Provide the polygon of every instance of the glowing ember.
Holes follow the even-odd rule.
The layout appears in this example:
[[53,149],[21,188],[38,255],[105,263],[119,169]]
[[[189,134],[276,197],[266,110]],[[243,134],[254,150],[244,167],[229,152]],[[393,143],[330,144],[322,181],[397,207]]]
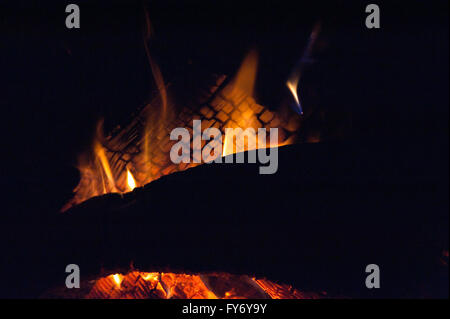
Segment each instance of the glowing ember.
[[142,299],[146,298],[157,299],[271,299],[307,299],[320,298],[325,296],[314,293],[301,292],[288,285],[279,284],[263,279],[257,279],[246,276],[233,275],[225,273],[199,274],[201,275],[186,274],[132,271],[124,275],[118,273],[96,280],[90,291],[85,297],[89,299]]

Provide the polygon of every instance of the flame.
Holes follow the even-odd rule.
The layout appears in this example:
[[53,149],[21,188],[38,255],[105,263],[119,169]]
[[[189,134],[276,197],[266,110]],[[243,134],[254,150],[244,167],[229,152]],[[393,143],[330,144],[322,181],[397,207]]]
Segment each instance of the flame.
[[[178,115],[174,106],[170,103],[161,71],[150,55],[150,50],[146,42],[146,51],[158,93],[156,97],[142,109],[128,124],[105,137],[103,133],[103,121],[99,122],[92,149],[80,157],[78,167],[81,177],[80,182],[74,190],[75,196],[62,208],[62,212],[92,197],[113,192],[120,193],[131,191],[139,185],[144,185],[165,175],[199,165],[202,161],[178,164],[172,163],[170,159],[170,149],[175,142],[170,141],[170,133],[173,128],[180,127],[192,129],[192,119],[202,119],[202,130],[211,127],[219,128],[223,136],[222,156],[267,147],[258,143],[258,128],[266,128],[269,134],[269,127],[286,128],[279,136],[278,143],[270,144],[270,148],[292,143],[295,137],[292,133],[297,129],[298,125],[290,125],[298,120],[281,113],[277,114],[258,104],[254,96],[254,90],[258,66],[258,54],[254,49],[247,54],[233,79],[225,86],[219,89],[225,78],[218,79],[215,93],[208,105],[197,110],[183,108]],[[235,135],[227,133],[227,128],[242,129],[242,133]],[[148,24],[146,41],[149,37],[152,31]],[[189,145],[193,154],[193,145]]]
[[113,275],[112,276],[112,277],[114,281],[117,286],[118,287],[120,288],[121,283],[123,279],[123,275],[119,274],[115,274]]
[[256,79],[258,64],[258,54],[256,50],[251,50],[244,59],[240,67],[233,84],[233,89],[236,91],[241,91],[249,96],[253,96],[255,83]]
[[300,103],[297,91],[300,77],[300,73],[298,72],[296,73],[294,73],[293,77],[289,80],[288,80],[286,84],[289,89],[291,92],[299,108],[301,115],[303,112]]
[[[116,191],[115,181],[113,175],[108,159],[106,155],[105,149],[100,141],[103,140],[103,120],[100,120],[97,125],[96,132],[96,137],[94,141],[93,150],[97,161],[101,167],[103,174],[101,174],[102,180],[102,185],[105,193],[110,189],[110,191]],[[107,181],[105,181],[103,173],[106,175]]]
[[[239,69],[235,77],[225,90],[227,96],[232,100],[233,98],[237,99],[242,96],[248,96],[253,98],[255,82],[256,80],[259,56],[256,50],[251,50],[246,56],[241,64]],[[222,156],[227,156],[236,152],[246,151],[245,146],[238,147],[234,142],[234,138],[225,129]],[[248,119],[255,120],[255,115],[253,111],[249,109],[245,119],[243,116],[237,120],[237,126],[245,130],[248,126]],[[236,140],[240,137],[241,136],[237,136]]]
[[131,191],[136,187],[136,183],[135,180],[132,175],[130,171],[127,168],[127,182],[129,190]]
[[[271,120],[275,115],[269,110],[262,111],[263,107],[258,105],[254,97],[254,89],[256,80],[258,65],[258,55],[255,50],[251,50],[244,59],[234,79],[224,90],[224,94],[231,104],[236,104],[243,99],[246,99],[247,103],[254,107],[244,107],[241,114],[237,117],[232,115],[232,120],[225,124],[225,130],[223,139],[222,156],[226,156],[231,154],[254,150],[255,149],[280,146],[291,143],[291,141],[285,140],[272,145],[266,142],[265,145],[259,139],[258,128],[265,128],[267,135],[270,131],[269,128],[273,126]],[[238,133],[231,130],[226,130],[228,128],[241,130]],[[273,127],[277,127],[281,124],[276,122]],[[265,125],[260,121],[266,121],[270,123]],[[268,141],[268,135],[265,140]]]
[[[299,299],[318,298],[319,294],[302,292],[288,285],[275,283],[265,279],[259,279],[225,273],[200,274],[167,273],[131,271],[123,275],[118,273],[105,277],[97,279],[92,287],[91,291],[84,298],[105,299],[128,299],[132,298],[137,299],[157,298],[162,299],[256,299],[261,298],[284,299]],[[212,277],[212,281],[207,280]]]
[[[231,141],[231,145],[230,144],[230,136],[226,134],[224,136],[224,141],[223,145],[222,156],[226,156],[232,154],[233,154],[233,141]],[[230,145],[231,146],[231,150],[230,147]]]
[[306,47],[301,58],[298,62],[286,83],[287,86],[294,98],[297,105],[298,111],[301,114],[303,114],[303,110],[300,99],[298,94],[300,78],[301,78],[304,65],[311,62],[311,54],[314,46],[319,34],[321,28],[321,24],[319,20],[315,25],[312,30]]
[[[145,17],[146,27],[144,35],[144,46],[147,57],[160,99],[159,107],[157,108],[153,105],[154,110],[148,114],[144,132],[144,138],[143,145],[144,147],[143,154],[145,162],[149,163],[151,159],[151,154],[154,149],[152,142],[162,133],[165,128],[164,126],[171,118],[172,112],[169,108],[167,89],[162,73],[158,65],[154,60],[150,53],[149,42],[154,33],[148,12],[149,11],[145,11]],[[146,174],[150,176],[150,173]]]
[[153,273],[142,273],[141,276],[145,281],[157,281],[159,277],[159,273],[155,272],[151,272]]

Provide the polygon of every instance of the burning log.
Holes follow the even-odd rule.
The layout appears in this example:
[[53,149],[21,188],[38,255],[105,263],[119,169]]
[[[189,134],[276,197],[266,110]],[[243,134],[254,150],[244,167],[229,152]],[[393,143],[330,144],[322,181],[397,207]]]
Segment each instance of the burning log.
[[[133,176],[133,184],[142,186],[165,175],[184,170],[198,165],[197,157],[190,163],[174,164],[170,159],[169,153],[175,142],[168,139],[173,128],[187,128],[191,133],[193,129],[192,120],[202,120],[202,128],[216,128],[222,132],[223,140],[222,156],[251,149],[244,142],[238,144],[225,135],[225,128],[262,129],[278,128],[278,146],[292,144],[297,138],[301,119],[291,110],[280,110],[274,112],[256,102],[253,96],[253,90],[257,66],[257,56],[255,52],[251,52],[244,61],[236,77],[229,81],[223,76],[216,78],[216,82],[203,96],[198,104],[184,107],[180,111],[176,111],[176,107],[168,102],[167,87],[164,86],[160,95],[138,112],[124,128],[119,127],[106,137],[103,136],[102,122],[99,123],[93,147],[93,154],[84,154],[80,159],[79,168],[82,178],[74,191],[76,196],[62,208],[62,212],[92,197],[112,192],[126,192],[132,189],[127,182]],[[205,146],[204,140],[200,148]]]
[[[421,176],[423,169],[416,167],[416,174],[412,174],[403,161],[393,163],[379,154],[387,154],[385,149],[347,144],[306,144],[302,145],[279,147],[279,171],[273,175],[259,175],[257,164],[208,164],[166,176],[126,194],[110,194],[88,200],[61,215],[54,236],[58,243],[54,249],[58,262],[57,269],[62,269],[66,264],[77,263],[85,274],[96,275],[118,273],[127,274],[131,265],[141,271],[202,274],[217,272],[247,275],[290,284],[302,291],[326,291],[332,295],[369,296],[374,293],[364,288],[364,269],[367,264],[376,263],[385,269],[383,280],[396,283],[396,289],[384,290],[378,296],[415,296],[414,285],[428,280],[428,274],[433,273],[435,256],[439,255],[446,240],[436,232],[434,236],[424,236],[446,213],[431,214],[426,221],[409,216],[408,212],[433,200],[435,194],[427,191],[422,197],[412,196],[420,188],[435,183]],[[380,194],[390,193],[397,201],[380,200]],[[416,266],[404,271],[414,254]],[[416,242],[413,238],[429,238],[428,242]],[[398,201],[403,205],[399,211]]]

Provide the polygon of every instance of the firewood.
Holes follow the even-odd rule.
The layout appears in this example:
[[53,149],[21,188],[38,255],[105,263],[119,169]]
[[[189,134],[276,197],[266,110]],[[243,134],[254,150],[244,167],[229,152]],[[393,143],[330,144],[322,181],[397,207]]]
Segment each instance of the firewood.
[[[395,280],[402,289],[385,291],[383,296],[404,294],[415,282],[410,281],[411,276],[426,283],[428,274],[434,269],[436,257],[445,245],[445,231],[429,231],[440,227],[444,230],[446,213],[436,210],[425,217],[414,212],[434,201],[438,194],[430,190],[438,184],[438,180],[426,176],[427,168],[419,167],[412,168],[405,164],[414,153],[414,148],[398,147],[404,157],[385,158],[386,150],[383,145],[342,144],[309,144],[279,147],[279,171],[273,175],[258,175],[257,164],[206,164],[181,172],[168,175],[126,194],[109,194],[91,199],[60,215],[58,225],[55,229],[55,246],[50,250],[59,264],[58,269],[64,269],[63,263],[78,263],[85,274],[99,274],[99,268],[128,270],[131,261],[139,270],[198,273],[216,271],[267,278],[276,282],[288,283],[299,289],[309,291],[326,291],[347,296],[368,294],[363,282],[365,265],[377,262],[385,271],[385,280]],[[409,258],[413,254],[420,267],[408,268]],[[413,195],[424,189],[431,189],[418,196]]]

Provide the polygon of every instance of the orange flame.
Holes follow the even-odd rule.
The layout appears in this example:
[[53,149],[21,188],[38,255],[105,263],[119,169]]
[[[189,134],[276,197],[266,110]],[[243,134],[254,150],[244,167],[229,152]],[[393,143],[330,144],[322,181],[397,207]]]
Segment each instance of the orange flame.
[[[268,135],[270,127],[286,126],[286,130],[280,130],[278,143],[269,145],[272,147],[290,144],[295,136],[291,134],[297,129],[296,118],[289,118],[281,113],[277,114],[258,104],[253,96],[258,66],[258,55],[256,51],[250,51],[243,61],[233,80],[216,92],[204,111],[185,108],[181,111],[185,116],[181,117],[174,112],[175,108],[170,104],[161,72],[158,66],[151,58],[149,49],[146,44],[146,50],[156,85],[159,92],[158,97],[141,110],[137,117],[127,126],[105,138],[101,120],[99,123],[92,150],[80,158],[78,167],[82,177],[75,190],[75,197],[61,209],[63,211],[92,197],[113,192],[121,193],[131,191],[139,185],[144,185],[164,175],[201,164],[199,162],[175,164],[170,161],[170,150],[173,143],[169,137],[171,130],[176,127],[184,127],[191,129],[192,120],[199,117],[203,119],[202,124],[203,130],[209,127],[219,128],[223,134],[222,156],[245,151],[267,147],[258,143],[258,128],[265,128]],[[228,134],[226,128],[239,129],[238,134]],[[223,82],[223,78],[218,86]]]
[[[238,131],[229,130],[225,129],[223,141],[222,156],[226,156],[231,154],[254,150],[254,149],[280,146],[291,143],[287,141],[280,141],[275,145],[271,145],[266,142],[264,146],[259,137],[258,128],[263,128],[260,121],[265,120],[270,121],[274,113],[267,110],[263,113],[258,106],[255,108],[245,107],[239,116],[232,116],[232,120],[227,123],[229,126],[225,125],[226,128],[237,129]],[[247,100],[249,104],[257,105],[254,96],[254,89],[256,80],[258,65],[258,55],[256,51],[252,50],[247,55],[243,61],[234,79],[224,90],[225,95],[232,103],[237,104],[236,102],[243,99]],[[269,126],[272,127],[270,124],[265,126],[267,135],[269,132]],[[280,124],[278,123],[273,125],[276,127]]]
[[[106,174],[107,179],[112,188],[115,189],[115,183],[109,163],[107,158],[105,154],[105,151],[101,144],[97,141],[96,141],[94,145],[94,152],[97,157],[98,162],[99,161],[104,173],[105,174]],[[104,179],[103,182],[103,187],[106,191],[106,185]]]
[[254,92],[254,87],[256,79],[258,63],[258,54],[256,50],[251,50],[247,55],[241,64],[240,68],[238,72],[234,81],[234,89],[242,92],[252,97]]

